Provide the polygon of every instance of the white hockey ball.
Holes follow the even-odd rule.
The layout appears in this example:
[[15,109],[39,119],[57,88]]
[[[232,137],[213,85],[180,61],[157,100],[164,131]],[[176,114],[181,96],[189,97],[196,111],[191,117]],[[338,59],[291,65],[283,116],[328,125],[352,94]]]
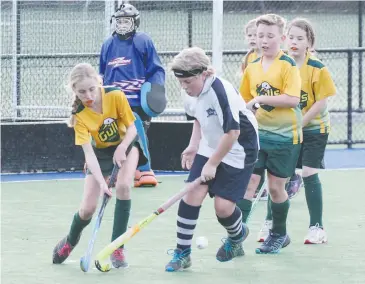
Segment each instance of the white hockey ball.
[[200,238],[199,236],[196,240],[196,245],[198,249],[203,249],[207,247],[208,245],[208,239],[206,237],[202,236]]

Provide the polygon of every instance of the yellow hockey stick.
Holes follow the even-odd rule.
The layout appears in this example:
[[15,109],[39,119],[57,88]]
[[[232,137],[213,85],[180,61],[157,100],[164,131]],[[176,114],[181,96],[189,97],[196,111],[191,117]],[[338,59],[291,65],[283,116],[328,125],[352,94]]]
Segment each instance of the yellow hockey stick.
[[110,263],[105,261],[115,250],[126,243],[136,234],[154,220],[158,216],[164,212],[175,203],[179,200],[186,194],[190,191],[194,189],[201,184],[200,177],[192,183],[187,184],[183,190],[179,192],[164,203],[155,211],[147,217],[139,222],[129,229],[115,240],[98,253],[95,260],[95,265],[98,270],[102,272],[108,272],[111,268]]

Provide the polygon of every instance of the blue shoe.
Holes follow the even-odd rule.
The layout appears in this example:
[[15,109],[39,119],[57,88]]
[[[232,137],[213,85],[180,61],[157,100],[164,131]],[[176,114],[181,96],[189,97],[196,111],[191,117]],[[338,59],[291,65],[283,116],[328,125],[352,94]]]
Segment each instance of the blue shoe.
[[216,255],[216,259],[221,262],[224,262],[232,260],[235,257],[244,255],[244,249],[243,251],[242,241],[237,242],[233,242],[230,238],[223,238],[222,240],[223,244],[218,250]]
[[256,254],[274,254],[279,253],[281,249],[289,245],[290,243],[290,239],[288,235],[289,234],[282,236],[276,233],[273,233],[270,229],[270,233],[269,235],[260,247],[256,249]]
[[242,223],[242,227],[243,233],[242,242],[245,241],[249,234],[249,229],[246,223]]
[[172,259],[165,267],[165,271],[170,272],[174,272],[183,270],[189,268],[192,264],[190,255],[191,251],[191,249],[186,249],[183,251],[177,248],[171,253],[171,250],[168,251],[168,255],[169,254],[173,254],[173,258]]
[[285,188],[285,189],[287,192],[289,199],[291,199],[295,197],[299,192],[300,188],[302,184],[302,178],[299,174],[295,174],[290,180],[290,181],[286,183]]
[[216,255],[216,259],[221,262],[224,262],[232,260],[235,257],[244,255],[243,245],[242,244],[249,234],[249,230],[246,224],[242,222],[242,229],[243,233],[242,238],[238,241],[234,241],[230,238],[226,238],[222,239],[223,244],[218,250]]

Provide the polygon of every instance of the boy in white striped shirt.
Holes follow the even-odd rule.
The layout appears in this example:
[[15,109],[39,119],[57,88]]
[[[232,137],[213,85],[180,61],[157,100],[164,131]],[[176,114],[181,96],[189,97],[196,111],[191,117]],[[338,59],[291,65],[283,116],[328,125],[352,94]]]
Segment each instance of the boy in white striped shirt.
[[258,155],[258,139],[257,122],[252,112],[246,109],[245,103],[232,84],[214,75],[209,58],[201,48],[195,47],[185,49],[176,56],[171,64],[171,68],[180,83],[183,90],[185,110],[189,118],[194,120],[193,129],[189,145],[182,154],[182,167],[190,170],[187,182],[191,182],[198,178],[202,179],[202,184],[196,189],[188,193],[181,201],[179,205],[177,221],[177,246],[174,252],[173,259],[166,265],[165,270],[171,272],[181,270],[191,266],[191,244],[201,205],[207,194],[215,198],[215,210],[218,221],[227,231],[228,235],[224,243],[219,249],[216,256],[218,261],[228,261],[235,257],[244,255],[242,244],[249,232],[247,227],[242,221],[241,210],[235,205],[244,195]]

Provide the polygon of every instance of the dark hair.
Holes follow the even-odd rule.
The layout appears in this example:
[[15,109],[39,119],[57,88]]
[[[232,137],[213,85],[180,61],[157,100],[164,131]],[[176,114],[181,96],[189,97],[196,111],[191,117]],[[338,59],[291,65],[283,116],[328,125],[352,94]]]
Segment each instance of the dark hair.
[[294,18],[288,25],[287,31],[289,34],[290,28],[294,26],[299,28],[305,31],[306,33],[307,38],[311,48],[313,48],[315,43],[315,35],[314,30],[312,25],[307,19],[301,18]]

